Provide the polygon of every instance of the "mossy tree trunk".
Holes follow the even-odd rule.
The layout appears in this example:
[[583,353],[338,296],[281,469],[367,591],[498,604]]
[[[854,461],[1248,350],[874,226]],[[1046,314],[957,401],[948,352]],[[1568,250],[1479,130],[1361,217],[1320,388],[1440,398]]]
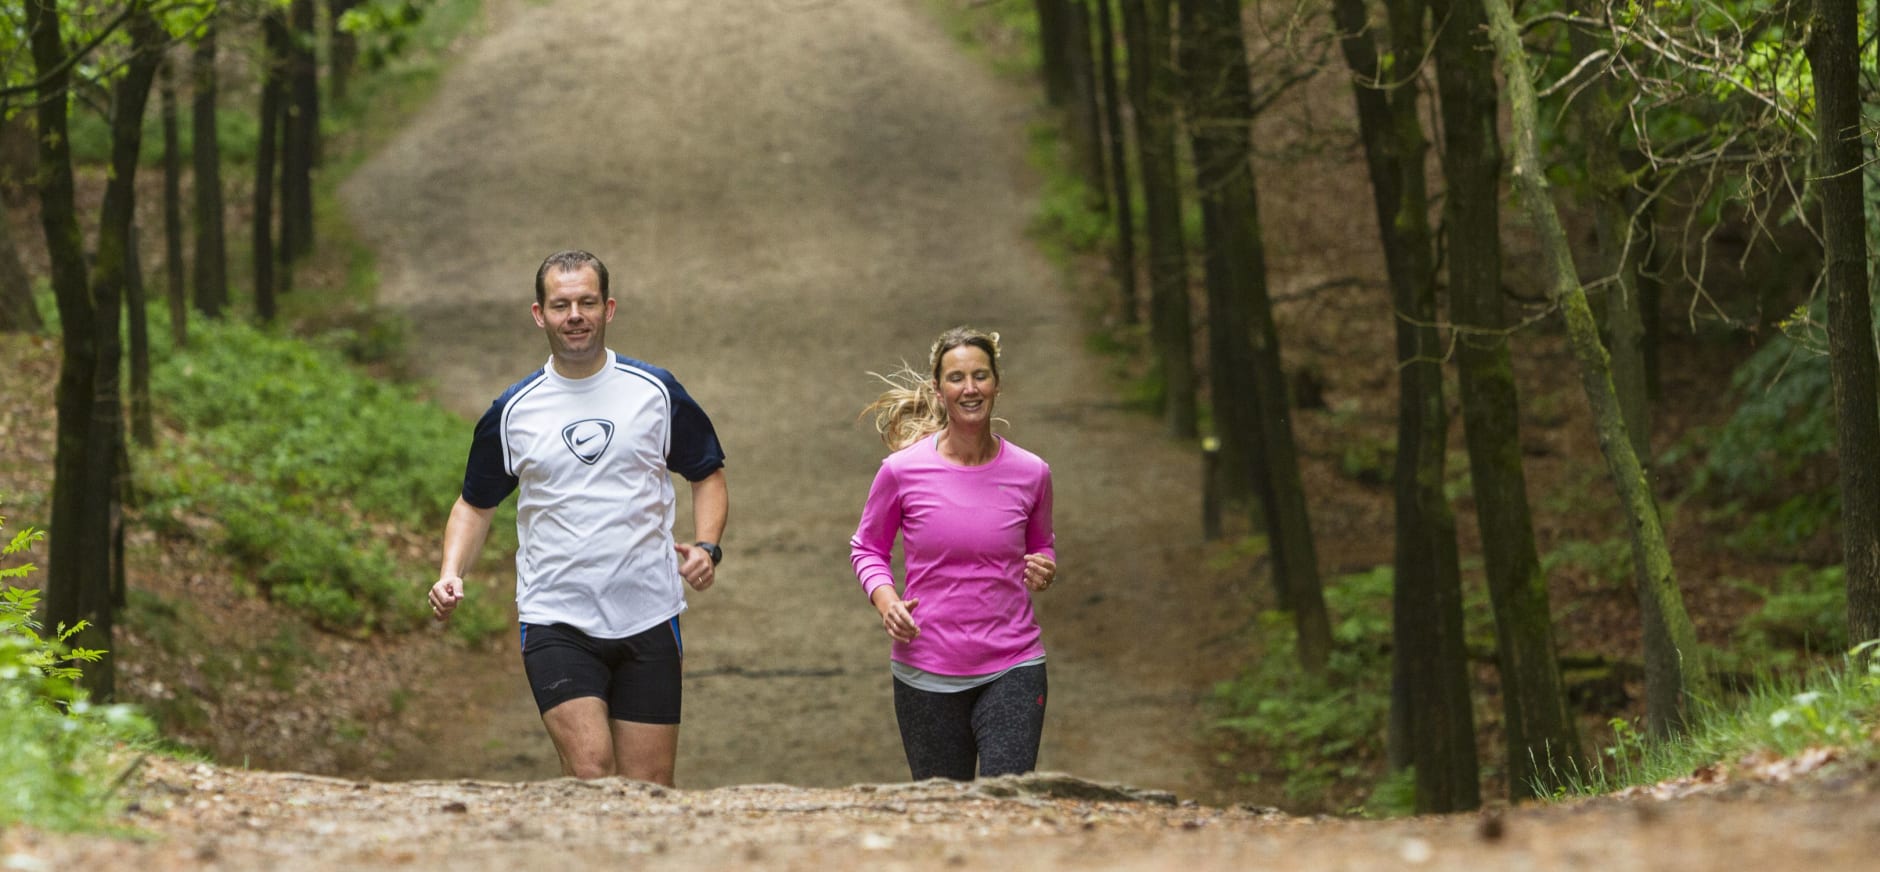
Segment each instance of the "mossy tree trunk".
[[1181,35],[1190,133],[1207,242],[1205,262],[1209,275],[1209,331],[1215,362],[1214,408],[1226,441],[1253,448],[1251,468],[1265,472],[1256,488],[1262,494],[1276,577],[1284,573],[1282,607],[1293,614],[1297,633],[1297,657],[1307,673],[1321,673],[1330,654],[1331,638],[1281,365],[1279,344],[1267,283],[1251,146],[1253,104],[1239,0],[1181,0]]
[[1450,308],[1465,436],[1486,580],[1494,613],[1506,747],[1507,788],[1512,799],[1550,790],[1578,769],[1579,742],[1557,663],[1546,579],[1539,560],[1520,447],[1518,392],[1514,382],[1501,289],[1500,203],[1501,149],[1498,131],[1498,97],[1491,51],[1483,31],[1483,12],[1477,0],[1432,0],[1433,19],[1442,23],[1435,39],[1436,73],[1446,148],[1443,154]]
[[1653,730],[1663,733],[1681,728],[1694,699],[1714,699],[1704,657],[1678,587],[1665,534],[1642,467],[1631,443],[1613,383],[1609,358],[1601,340],[1539,157],[1537,104],[1522,43],[1506,0],[1481,0],[1506,85],[1513,126],[1512,179],[1539,238],[1550,299],[1562,313],[1592,414],[1596,435],[1628,523],[1636,560],[1645,568],[1637,584],[1644,635],[1648,694],[1677,701],[1648,711]]

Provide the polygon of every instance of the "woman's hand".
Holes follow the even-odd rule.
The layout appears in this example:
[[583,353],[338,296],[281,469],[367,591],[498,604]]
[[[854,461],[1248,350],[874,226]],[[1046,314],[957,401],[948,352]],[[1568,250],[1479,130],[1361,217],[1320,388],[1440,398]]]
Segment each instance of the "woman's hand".
[[904,644],[910,642],[919,635],[920,629],[910,614],[918,604],[918,598],[905,600],[901,599],[889,584],[875,590],[875,594],[872,598],[881,616],[883,628],[894,641]]
[[1025,554],[1024,584],[1033,591],[1042,591],[1051,587],[1055,580],[1057,573],[1055,561],[1050,557],[1042,553]]

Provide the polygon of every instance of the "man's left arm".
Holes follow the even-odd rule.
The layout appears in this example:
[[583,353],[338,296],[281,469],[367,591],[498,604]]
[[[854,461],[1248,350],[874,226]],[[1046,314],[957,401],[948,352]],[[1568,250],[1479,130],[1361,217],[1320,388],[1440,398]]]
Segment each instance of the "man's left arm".
[[[694,541],[717,544],[721,540],[728,518],[728,489],[724,469],[720,467],[702,479],[690,481],[694,523]],[[694,589],[702,591],[709,587],[715,578],[715,562],[705,548],[683,543],[674,543],[681,557],[680,573]]]

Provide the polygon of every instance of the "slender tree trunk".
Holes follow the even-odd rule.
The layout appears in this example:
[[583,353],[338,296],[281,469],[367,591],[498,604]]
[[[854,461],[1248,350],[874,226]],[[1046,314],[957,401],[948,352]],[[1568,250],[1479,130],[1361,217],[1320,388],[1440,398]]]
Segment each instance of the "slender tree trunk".
[[39,332],[46,328],[36,306],[33,293],[33,283],[22,262],[14,239],[10,220],[4,209],[0,207],[0,333],[15,332]]
[[1458,332],[1456,350],[1459,390],[1487,583],[1494,611],[1507,751],[1507,782],[1510,798],[1523,798],[1553,787],[1577,770],[1578,738],[1558,669],[1545,576],[1538,555],[1520,448],[1518,404],[1501,298],[1500,201],[1501,156],[1492,50],[1485,38],[1480,0],[1432,0],[1434,19],[1443,23],[1434,44],[1444,134],[1445,222],[1449,232],[1451,318]]
[[[1374,198],[1386,244],[1386,261],[1392,283],[1392,301],[1400,375],[1398,446],[1394,472],[1393,637],[1418,634],[1429,621],[1423,616],[1433,604],[1417,591],[1435,591],[1459,571],[1453,516],[1443,492],[1448,422],[1443,394],[1436,317],[1434,246],[1424,165],[1428,146],[1420,116],[1421,77],[1401,72],[1387,73],[1376,60],[1373,42],[1357,43],[1348,35],[1342,47],[1348,58],[1357,53],[1354,69],[1371,69],[1368,80],[1387,90],[1374,99],[1359,91],[1360,108],[1375,102],[1383,105],[1370,111],[1381,122],[1376,144],[1366,146],[1374,177],[1387,179],[1385,186],[1374,185]],[[1432,673],[1409,656],[1393,656],[1387,753],[1390,767],[1400,770],[1417,766],[1417,734],[1431,731],[1418,725],[1419,696]],[[1426,53],[1423,0],[1386,0],[1385,9],[1389,52],[1397,58]],[[1335,12],[1346,34],[1356,34],[1368,21],[1361,5],[1339,3]]]
[[180,348],[187,346],[188,293],[185,274],[181,189],[181,167],[178,116],[178,103],[175,84],[175,57],[167,51],[160,69],[159,89],[161,122],[163,141],[163,219],[165,250],[166,293],[173,346]]
[[1285,572],[1283,607],[1294,614],[1300,664],[1308,673],[1322,672],[1330,653],[1331,637],[1288,405],[1277,331],[1268,294],[1251,145],[1253,103],[1239,0],[1182,0],[1182,41],[1197,180],[1210,233],[1206,264],[1220,275],[1210,278],[1210,336],[1227,361],[1213,368],[1226,381],[1216,382],[1215,407],[1234,428],[1258,429],[1258,438],[1230,437],[1237,442],[1263,448],[1252,464],[1265,472],[1267,525],[1276,558],[1275,573]]
[[1664,531],[1637,456],[1633,450],[1613,386],[1609,363],[1546,181],[1537,143],[1539,120],[1524,49],[1506,0],[1482,0],[1506,85],[1513,124],[1514,157],[1511,174],[1541,244],[1551,300],[1562,312],[1593,417],[1596,434],[1629,526],[1636,558],[1647,569],[1638,587],[1645,641],[1648,688],[1676,687],[1677,707],[1649,712],[1653,729],[1662,732],[1679,729],[1694,699],[1715,699],[1701,649],[1678,587]]
[[328,0],[327,10],[329,58],[328,65],[328,94],[329,104],[336,107],[347,99],[351,75],[357,60],[357,41],[353,34],[341,28],[342,17],[358,4],[358,0]]
[[287,112],[283,133],[282,223],[279,256],[285,263],[297,260],[311,252],[314,242],[311,175],[319,154],[318,131],[319,117],[317,67],[313,51],[315,35],[312,0],[293,0],[290,9],[291,38],[288,45]]
[[[110,647],[108,501],[86,489],[92,465],[86,453],[96,428],[109,426],[92,418],[97,355],[94,325],[97,318],[86,273],[69,145],[66,91],[70,83],[56,0],[30,0],[26,10],[34,68],[40,84],[36,108],[39,206],[63,337],[56,405],[58,410],[49,559],[43,622],[50,633],[88,621],[89,629],[76,637],[76,644],[90,648]],[[112,685],[109,659],[84,673],[86,686],[107,691]],[[111,467],[108,456],[99,466]]]
[[125,306],[127,315],[126,326],[130,337],[131,413],[131,433],[138,445],[148,448],[154,445],[155,441],[151,385],[151,362],[145,277],[141,261],[138,227],[133,223],[129,230]]
[[1880,452],[1880,400],[1866,261],[1866,231],[1862,189],[1862,141],[1857,8],[1852,0],[1814,0],[1813,28],[1806,46],[1812,69],[1817,108],[1818,178],[1825,243],[1830,355],[1836,415],[1850,640],[1859,642],[1880,638],[1880,470],[1875,467]]
[[263,16],[264,46],[261,72],[262,78],[251,218],[251,241],[256,317],[262,323],[271,323],[276,315],[275,253],[273,234],[276,155],[279,150],[277,138],[283,115],[283,87],[287,42],[290,38],[283,14],[276,8]]
[[1066,50],[1068,45],[1066,4],[1072,0],[1032,0],[1038,23],[1038,32],[1041,54],[1041,73],[1047,102],[1053,106],[1063,106],[1071,99],[1073,76]]
[[[1429,223],[1424,158],[1427,146],[1419,115],[1420,77],[1400,68],[1386,74],[1378,62],[1374,42],[1362,33],[1368,18],[1360,3],[1335,4],[1346,62],[1371,86],[1389,89],[1380,95],[1363,86],[1355,93],[1362,119],[1371,120],[1364,143],[1391,284],[1400,383],[1397,457],[1394,470],[1393,648],[1389,754],[1392,767],[1414,771],[1418,811],[1446,811],[1474,807],[1479,801],[1473,719],[1460,619],[1460,562],[1453,514],[1444,492],[1448,422],[1440,367],[1443,351],[1437,331],[1432,232]],[[1391,54],[1401,58],[1425,52],[1424,6],[1421,0],[1397,0],[1384,4]]]
[[[1646,327],[1639,281],[1643,257],[1642,241],[1632,233],[1637,225],[1626,202],[1632,187],[1631,174],[1623,164],[1619,132],[1625,121],[1623,95],[1615,94],[1611,76],[1597,75],[1573,104],[1587,159],[1586,170],[1591,191],[1600,266],[1608,289],[1604,311],[1605,334],[1612,361],[1614,383],[1634,449],[1651,480],[1651,399],[1646,358]],[[1570,45],[1575,56],[1585,58],[1600,48],[1598,40],[1583,27],[1570,29]],[[1602,10],[1582,0],[1580,15],[1599,16]]]
[[193,140],[192,153],[194,174],[196,246],[194,266],[195,308],[207,317],[219,318],[229,303],[226,268],[226,253],[219,145],[217,133],[216,17],[206,21],[193,53]]
[[1130,98],[1135,108],[1138,148],[1142,171],[1149,253],[1151,336],[1165,391],[1163,407],[1168,434],[1181,439],[1194,439],[1198,431],[1195,367],[1185,244],[1183,238],[1175,125],[1176,104],[1170,66],[1169,0],[1120,0],[1128,52]]
[[1085,0],[1072,0],[1066,4],[1067,56],[1072,71],[1073,97],[1070,114],[1070,129],[1077,165],[1096,209],[1107,211],[1107,179],[1105,174],[1102,134],[1103,124],[1099,105],[1097,75],[1092,52],[1089,13]]
[[1112,269],[1118,283],[1119,294],[1118,307],[1122,324],[1133,325],[1139,322],[1133,201],[1127,153],[1128,134],[1121,120],[1121,105],[1123,98],[1116,75],[1115,44],[1116,38],[1111,10],[1111,0],[1095,0],[1098,14],[1098,41],[1104,112],[1104,124],[1107,134],[1112,210],[1117,237]]

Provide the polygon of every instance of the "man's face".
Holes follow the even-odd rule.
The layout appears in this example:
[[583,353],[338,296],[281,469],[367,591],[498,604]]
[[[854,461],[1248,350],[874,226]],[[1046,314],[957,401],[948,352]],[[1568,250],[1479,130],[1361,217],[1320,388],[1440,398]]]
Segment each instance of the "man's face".
[[603,300],[596,271],[589,267],[582,267],[572,271],[560,270],[552,271],[544,277],[544,300],[531,306],[536,323],[545,330],[553,355],[558,359],[569,362],[584,362],[605,351],[605,326],[613,319],[616,301],[610,298]]

